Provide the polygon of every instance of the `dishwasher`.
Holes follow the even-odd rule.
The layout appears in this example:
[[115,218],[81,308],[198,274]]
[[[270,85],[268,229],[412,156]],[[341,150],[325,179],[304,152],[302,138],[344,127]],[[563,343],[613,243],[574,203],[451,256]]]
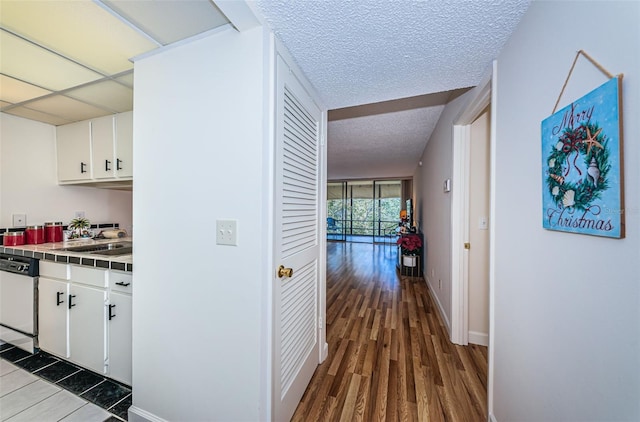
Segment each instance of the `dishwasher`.
[[13,345],[31,353],[38,352],[38,291],[39,261],[33,258],[4,254],[0,254],[0,340]]

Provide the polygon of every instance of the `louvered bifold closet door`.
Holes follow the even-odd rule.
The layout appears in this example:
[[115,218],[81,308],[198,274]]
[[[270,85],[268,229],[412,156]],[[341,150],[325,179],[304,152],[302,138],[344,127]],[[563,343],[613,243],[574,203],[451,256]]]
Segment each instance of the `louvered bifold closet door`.
[[282,235],[283,257],[287,257],[309,247],[317,245],[318,241],[317,225],[318,213],[317,193],[318,189],[318,164],[317,160],[318,150],[318,123],[305,110],[289,89],[285,87],[284,125],[283,190],[283,231]]
[[277,102],[278,120],[276,131],[276,245],[275,258],[277,266],[282,265],[293,270],[292,277],[277,278],[274,290],[275,324],[275,336],[274,365],[278,369],[274,374],[274,392],[281,400],[274,406],[276,419],[285,419],[292,414],[318,362],[318,286],[320,191],[319,180],[320,146],[320,112],[290,72],[286,72],[279,84],[279,94]]
[[[284,174],[283,201],[283,230],[282,235],[283,259],[318,244],[317,221],[317,150],[318,125],[304,109],[289,90],[285,87],[284,127],[285,125],[283,170]],[[282,286],[282,343],[281,368],[283,390],[288,389],[304,358],[317,342],[317,321],[316,297],[317,261],[312,261],[296,271],[293,276],[285,281]]]

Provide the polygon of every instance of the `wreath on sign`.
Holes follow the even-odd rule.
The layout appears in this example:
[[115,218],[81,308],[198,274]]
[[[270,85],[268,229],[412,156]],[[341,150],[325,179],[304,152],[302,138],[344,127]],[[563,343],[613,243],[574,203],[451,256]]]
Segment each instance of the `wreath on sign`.
[[[547,159],[547,172],[548,176],[546,180],[549,192],[556,204],[561,208],[574,208],[578,210],[587,210],[594,200],[601,198],[602,193],[610,187],[607,176],[610,169],[608,139],[597,124],[585,123],[574,129],[568,128],[559,136],[558,141],[552,148]],[[579,176],[568,181],[568,175],[575,171]],[[581,156],[586,170],[580,168],[577,163]]]

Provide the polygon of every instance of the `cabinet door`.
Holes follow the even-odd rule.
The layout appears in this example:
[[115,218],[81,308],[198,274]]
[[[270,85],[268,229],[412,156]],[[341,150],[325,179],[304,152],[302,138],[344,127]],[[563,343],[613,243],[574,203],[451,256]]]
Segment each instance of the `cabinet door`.
[[91,120],[91,127],[93,167],[93,175],[95,179],[106,178],[113,178],[115,173],[114,148],[114,116],[106,116]]
[[69,299],[69,324],[70,360],[98,373],[105,373],[106,347],[106,290],[71,284]]
[[130,385],[132,381],[132,297],[129,295],[115,292],[111,292],[110,297],[110,304],[108,324],[109,324],[109,370],[108,375],[112,378]]
[[91,179],[92,175],[91,156],[91,125],[89,121],[83,121],[66,125],[58,126],[56,130],[58,177],[58,181],[75,181]]
[[133,151],[132,147],[133,141],[133,111],[117,114],[115,119],[116,131],[115,143],[116,147],[116,153],[115,172],[117,178],[133,177],[133,171],[132,167],[133,163]]
[[38,320],[39,330],[39,346],[41,349],[64,358],[69,358],[69,349],[68,330],[69,326],[68,313],[68,305],[69,283],[62,281],[39,277],[39,292]]

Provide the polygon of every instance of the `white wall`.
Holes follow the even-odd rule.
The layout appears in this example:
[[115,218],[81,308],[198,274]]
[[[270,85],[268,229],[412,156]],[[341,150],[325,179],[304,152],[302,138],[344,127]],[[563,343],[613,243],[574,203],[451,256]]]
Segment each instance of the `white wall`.
[[40,225],[48,221],[61,221],[67,224],[74,218],[75,211],[84,211],[87,218],[93,223],[120,223],[122,228],[130,228],[132,223],[132,193],[128,191],[120,191],[74,186],[58,186],[57,175],[55,141],[55,126],[5,114],[0,112],[0,227],[12,227],[12,214],[26,214],[28,225]]
[[[145,415],[172,421],[203,421],[207,420],[244,421],[264,419],[265,375],[263,334],[265,325],[263,303],[271,276],[266,274],[265,243],[267,228],[263,223],[268,195],[262,187],[270,182],[263,161],[267,117],[265,107],[270,71],[265,67],[266,37],[261,28],[238,33],[231,28],[199,40],[135,61],[134,169],[134,222],[136,233],[133,332],[133,420],[144,420]],[[236,219],[238,226],[238,246],[215,245],[216,219]]]
[[475,91],[470,91],[447,104],[426,147],[421,159],[423,165],[418,167],[413,179],[416,198],[416,219],[424,235],[426,246],[424,275],[439,306],[446,325],[450,333],[451,309],[451,194],[443,191],[444,180],[452,178],[452,158],[453,154],[452,141],[453,137],[452,126],[455,119],[472,96]]
[[[493,322],[494,358],[493,414],[498,422],[519,421],[639,421],[640,416],[640,145],[638,141],[640,102],[640,2],[534,2],[498,58],[497,78],[495,168],[495,275],[493,297],[495,317]],[[550,231],[542,229],[540,122],[550,115],[576,53],[581,48],[614,74],[624,73],[623,89],[626,216],[626,239],[619,240]],[[607,78],[580,57],[559,109],[605,82]]]
[[[489,324],[489,220],[489,200],[490,188],[489,184],[490,156],[490,113],[488,109],[471,124],[469,183],[469,241],[471,245],[469,252],[468,318],[469,342],[488,346]],[[479,227],[479,219],[484,217],[487,221],[487,230]]]

